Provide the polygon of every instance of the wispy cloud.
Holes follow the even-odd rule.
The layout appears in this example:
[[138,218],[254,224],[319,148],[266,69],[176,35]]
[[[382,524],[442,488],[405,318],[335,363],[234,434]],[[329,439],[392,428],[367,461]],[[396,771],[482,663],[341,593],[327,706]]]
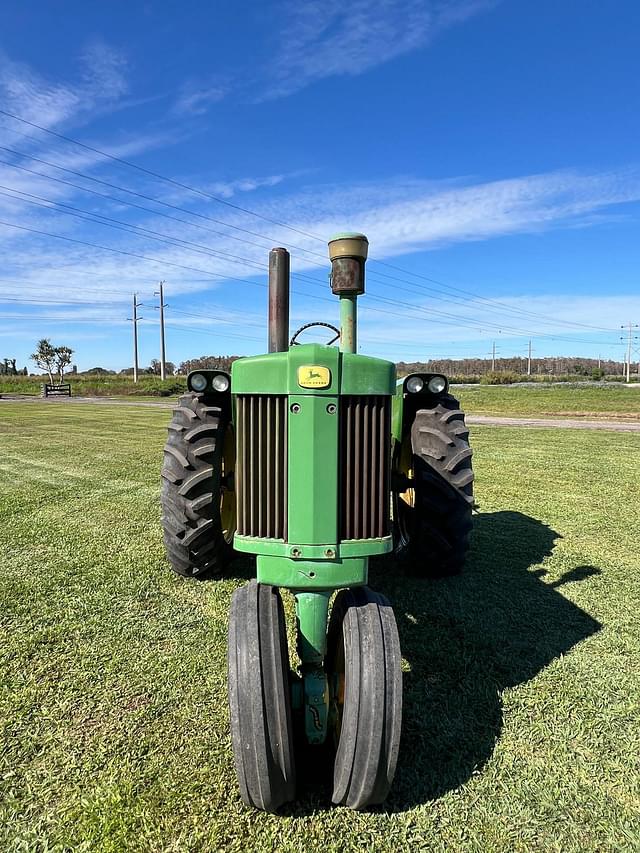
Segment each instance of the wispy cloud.
[[357,75],[425,45],[445,29],[459,23],[494,5],[497,0],[382,0],[373,4],[365,0],[355,0],[347,4],[334,0],[311,0],[301,3],[292,1],[285,4],[281,17],[286,23],[278,35],[279,55],[267,74],[271,78],[261,99],[268,99],[288,95],[320,79],[337,75]]
[[49,128],[57,126],[73,117],[87,116],[98,107],[117,100],[128,90],[125,74],[126,62],[117,51],[103,43],[96,41],[87,46],[80,57],[81,67],[81,78],[74,82],[51,82],[25,64],[13,60],[0,50],[0,96],[7,110]]
[[94,97],[98,96],[102,99],[109,100],[115,100],[126,94],[129,88],[126,73],[128,64],[123,54],[101,41],[93,41],[86,46],[81,55],[84,66],[85,89]]
[[205,187],[206,191],[210,192],[215,195],[225,198],[230,198],[238,193],[252,192],[262,188],[271,188],[283,182],[286,176],[282,174],[255,178],[242,178],[225,182],[215,182]]
[[228,84],[218,80],[206,82],[190,80],[184,85],[173,107],[173,112],[177,115],[186,115],[197,116],[205,114],[213,104],[217,103],[225,97],[229,90]]
[[[621,171],[586,174],[562,171],[498,181],[439,185],[428,182],[400,182],[399,189],[391,184],[315,189],[306,193],[291,194],[253,204],[254,210],[273,219],[288,222],[300,231],[318,235],[322,241],[338,230],[363,230],[368,234],[375,258],[391,257],[465,241],[492,239],[518,233],[543,231],[583,222],[585,226],[598,221],[597,215],[626,203],[640,200],[640,168],[629,168]],[[3,236],[12,247],[12,259],[32,270],[24,283],[45,282],[43,293],[51,292],[52,274],[60,285],[64,280],[85,280],[89,270],[92,289],[100,289],[99,275],[105,287],[117,280],[125,293],[156,277],[170,277],[173,293],[185,293],[219,287],[225,278],[250,278],[263,271],[268,245],[294,245],[293,269],[317,271],[318,256],[325,252],[321,242],[288,229],[227,211],[222,215],[218,205],[191,201],[189,208],[220,218],[212,236],[207,220],[195,219],[191,225],[149,215],[141,216],[124,207],[117,216],[163,235],[159,240],[141,233],[126,233],[97,225],[88,226],[56,212],[37,211],[39,228],[82,238],[156,260],[116,255],[107,251],[72,245],[7,229]],[[32,225],[34,213],[30,206],[11,199],[11,220]],[[86,209],[91,202],[79,192],[75,203]],[[166,240],[190,241],[190,245],[168,245]]]

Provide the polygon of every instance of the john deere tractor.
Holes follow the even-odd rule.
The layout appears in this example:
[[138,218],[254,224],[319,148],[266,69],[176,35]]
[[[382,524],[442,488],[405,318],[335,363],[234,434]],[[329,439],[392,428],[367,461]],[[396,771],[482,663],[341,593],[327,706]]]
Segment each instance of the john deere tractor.
[[[188,393],[180,399],[171,423],[161,472],[164,539],[170,564],[176,573],[191,578],[216,578],[223,573],[236,553],[256,555],[256,579],[234,591],[229,617],[228,686],[232,742],[241,797],[247,805],[272,811],[296,796],[295,740],[334,749],[333,802],[358,809],[382,802],[388,794],[396,768],[401,728],[402,696],[401,651],[394,614],[387,598],[367,587],[369,557],[397,551],[407,569],[426,577],[460,572],[471,531],[472,491],[471,452],[463,415],[443,375],[416,374],[397,380],[394,363],[357,353],[357,297],[363,294],[368,242],[363,234],[336,235],[329,243],[331,289],[340,299],[340,330],[323,322],[304,325],[289,341],[289,253],[280,247],[269,255],[269,353],[237,360],[230,371],[198,370],[188,375]],[[295,672],[290,667],[282,589],[295,598],[297,644]],[[324,345],[299,341],[305,328],[325,327],[328,340]]]

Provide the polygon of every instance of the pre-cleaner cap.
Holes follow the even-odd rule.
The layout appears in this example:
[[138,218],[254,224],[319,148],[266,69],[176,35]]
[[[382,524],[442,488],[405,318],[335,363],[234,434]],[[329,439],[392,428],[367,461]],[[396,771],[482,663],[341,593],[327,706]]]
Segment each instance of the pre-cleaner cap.
[[363,260],[367,260],[368,250],[368,239],[364,234],[347,232],[335,235],[328,242],[329,257],[331,261],[341,258],[357,258]]

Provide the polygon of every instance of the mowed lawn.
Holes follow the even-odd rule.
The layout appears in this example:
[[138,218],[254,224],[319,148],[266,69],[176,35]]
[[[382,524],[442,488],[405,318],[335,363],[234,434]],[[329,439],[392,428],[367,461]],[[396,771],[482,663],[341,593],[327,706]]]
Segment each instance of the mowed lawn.
[[396,609],[405,660],[405,725],[397,779],[386,806],[358,814],[329,805],[325,763],[311,752],[300,763],[299,800],[275,816],[245,809],[237,793],[229,736],[226,691],[226,618],[232,591],[252,574],[250,561],[239,562],[232,577],[212,583],[189,582],[172,576],[164,560],[159,521],[159,469],[169,411],[145,408],[33,403],[0,406],[0,851],[169,851],[528,850],[640,850],[640,562],[638,558],[640,434],[585,431],[473,428],[479,510],[472,553],[464,577],[429,583],[404,574],[389,560],[373,565],[371,584],[389,595]]

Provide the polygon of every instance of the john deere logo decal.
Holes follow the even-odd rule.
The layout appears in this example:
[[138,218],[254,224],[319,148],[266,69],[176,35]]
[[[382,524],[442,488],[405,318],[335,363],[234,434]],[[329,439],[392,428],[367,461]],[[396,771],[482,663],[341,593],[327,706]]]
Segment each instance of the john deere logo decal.
[[298,369],[298,384],[304,388],[327,388],[331,383],[331,374],[328,368],[320,366],[300,366]]

